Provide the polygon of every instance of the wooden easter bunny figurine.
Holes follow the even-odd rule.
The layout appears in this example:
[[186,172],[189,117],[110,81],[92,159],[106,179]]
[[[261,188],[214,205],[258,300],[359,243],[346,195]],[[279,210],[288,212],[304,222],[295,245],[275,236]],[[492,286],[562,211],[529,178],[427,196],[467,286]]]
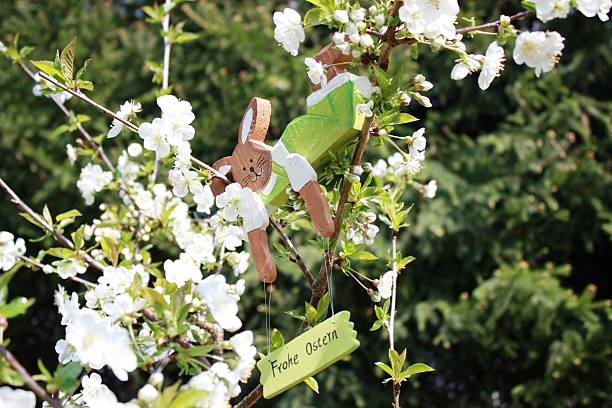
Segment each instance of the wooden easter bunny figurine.
[[[240,124],[237,144],[231,156],[223,158],[214,163],[213,167],[242,186],[259,194],[269,211],[286,203],[287,197],[286,189],[289,185],[303,199],[316,231],[319,235],[329,237],[335,232],[328,203],[318,183],[316,170],[326,163],[330,157],[329,152],[338,152],[357,137],[364,124],[365,116],[356,112],[356,106],[364,101],[363,93],[365,79],[346,72],[346,63],[352,60],[330,44],[317,54],[316,59],[326,65],[332,65],[327,70],[328,83],[321,88],[313,85],[314,92],[307,97],[307,114],[294,119],[288,124],[279,140],[273,147],[264,143],[271,115],[271,106],[268,100],[254,97],[249,104]],[[277,274],[275,264],[269,250],[266,229],[267,225],[255,225],[244,218],[244,224],[251,247],[251,252],[261,281],[269,283],[274,282]],[[216,195],[223,193],[226,185],[220,178],[212,178],[212,191]]]

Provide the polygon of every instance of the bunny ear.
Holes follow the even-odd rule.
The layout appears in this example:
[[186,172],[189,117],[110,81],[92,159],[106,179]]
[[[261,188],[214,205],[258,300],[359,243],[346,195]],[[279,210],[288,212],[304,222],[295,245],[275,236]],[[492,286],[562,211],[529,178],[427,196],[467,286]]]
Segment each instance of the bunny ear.
[[253,140],[263,142],[266,136],[271,116],[271,105],[268,100],[254,97],[249,104],[241,122],[238,137],[238,142],[244,144],[249,140]]
[[[230,181],[232,177],[231,168],[231,157],[228,156],[218,160],[212,165],[213,168],[230,179]],[[213,176],[211,183],[211,188],[214,195],[216,196],[224,192],[226,184],[222,179]]]

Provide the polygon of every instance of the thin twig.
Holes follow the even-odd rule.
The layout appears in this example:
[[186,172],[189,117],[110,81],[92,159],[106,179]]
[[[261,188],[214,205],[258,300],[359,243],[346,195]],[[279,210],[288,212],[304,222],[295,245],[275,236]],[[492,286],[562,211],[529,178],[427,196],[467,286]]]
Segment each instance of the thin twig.
[[38,398],[47,402],[54,408],[61,408],[62,406],[59,400],[51,397],[44,388],[43,388],[36,382],[25,368],[21,364],[18,360],[7,348],[0,344],[0,352],[6,359],[10,365],[21,377],[24,381],[26,385]]
[[129,129],[135,132],[138,132],[138,127],[134,124],[127,120],[115,114],[114,112],[100,104],[94,101],[85,94],[78,89],[74,89],[70,88],[54,79],[54,78],[43,72],[39,72],[40,77],[47,81],[53,85],[67,92],[92,106],[105,115],[109,117],[117,120],[124,124]]
[[304,262],[304,260],[295,247],[292,242],[279,224],[274,220],[270,216],[270,223],[275,230],[277,231],[285,245],[292,255],[292,259],[298,266],[302,271],[308,283],[309,287],[313,287],[315,281],[313,276],[309,269]]
[[[38,261],[29,257],[20,254],[19,258],[23,261],[32,265],[42,270],[44,269],[45,265],[44,265]],[[69,278],[69,279],[82,284],[87,285],[85,286],[95,287],[98,285],[94,283],[84,279],[77,276],[74,276]]]
[[[498,19],[496,21],[480,25],[461,28],[456,30],[456,34],[465,34],[474,31],[478,31],[491,28],[498,28],[502,21]],[[509,17],[510,21],[514,21],[520,19],[533,15],[533,11],[524,11],[513,15]]]
[[390,322],[388,327],[390,348],[395,350],[394,343],[394,323],[395,319],[397,278],[398,271],[397,264],[397,233],[394,231],[392,231],[392,269],[394,273],[392,281],[392,292],[391,301]]
[[[102,145],[96,142],[86,129],[82,125],[81,123],[77,122],[77,128],[89,146],[95,150],[105,166],[114,174],[116,173],[116,168],[106,154]],[[134,204],[140,224],[144,224],[144,215],[136,204],[135,200],[127,186],[120,173],[117,177],[120,190],[124,192],[130,201]],[[70,118],[70,112],[61,101],[54,97],[50,98],[66,116]],[[31,79],[37,82],[36,76],[32,72],[21,60],[18,65]],[[61,88],[65,90],[67,88]]]
[[[495,28],[497,29],[502,22],[498,19],[498,20],[488,23],[476,26],[472,26],[460,28],[456,30],[457,35],[458,33],[463,35],[472,32],[484,30],[484,29]],[[510,21],[514,21],[520,19],[533,15],[533,11],[523,11],[509,17]],[[405,38],[397,39],[396,44],[408,45],[416,42],[416,39],[411,37],[407,37]]]
[[[75,249],[74,244],[58,230],[56,229],[45,220],[23,201],[0,176],[0,188],[8,194],[10,202],[14,204],[19,209],[26,213],[36,221],[42,228],[48,232],[60,243],[64,246],[70,249]],[[94,268],[100,271],[104,271],[104,266],[88,254],[84,252],[81,254],[87,263]]]

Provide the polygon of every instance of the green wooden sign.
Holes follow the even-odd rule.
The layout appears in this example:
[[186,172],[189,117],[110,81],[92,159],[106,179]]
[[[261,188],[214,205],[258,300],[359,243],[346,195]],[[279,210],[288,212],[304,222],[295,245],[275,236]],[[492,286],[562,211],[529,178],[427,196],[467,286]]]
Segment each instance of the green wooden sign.
[[350,313],[346,311],[341,311],[323,322],[294,339],[258,362],[257,367],[261,373],[260,382],[263,386],[263,395],[267,400],[285,391],[295,385],[320,372],[359,347],[360,343],[356,338],[357,333],[353,328],[354,324],[350,320]]

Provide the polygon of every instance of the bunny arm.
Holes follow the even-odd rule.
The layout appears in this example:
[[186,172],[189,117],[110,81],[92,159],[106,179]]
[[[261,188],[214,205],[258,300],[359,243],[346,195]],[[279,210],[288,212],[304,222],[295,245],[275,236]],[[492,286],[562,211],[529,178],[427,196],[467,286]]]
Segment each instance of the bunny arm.
[[255,229],[247,233],[251,251],[251,255],[254,261],[260,280],[265,283],[272,283],[276,280],[277,272],[275,264],[269,249],[267,234],[264,229]]
[[293,190],[297,192],[304,201],[317,233],[323,236],[328,237],[332,235],[334,228],[330,213],[329,206],[320,186],[317,182],[317,174],[305,157],[299,154],[292,153],[287,156],[284,167],[286,171]]

